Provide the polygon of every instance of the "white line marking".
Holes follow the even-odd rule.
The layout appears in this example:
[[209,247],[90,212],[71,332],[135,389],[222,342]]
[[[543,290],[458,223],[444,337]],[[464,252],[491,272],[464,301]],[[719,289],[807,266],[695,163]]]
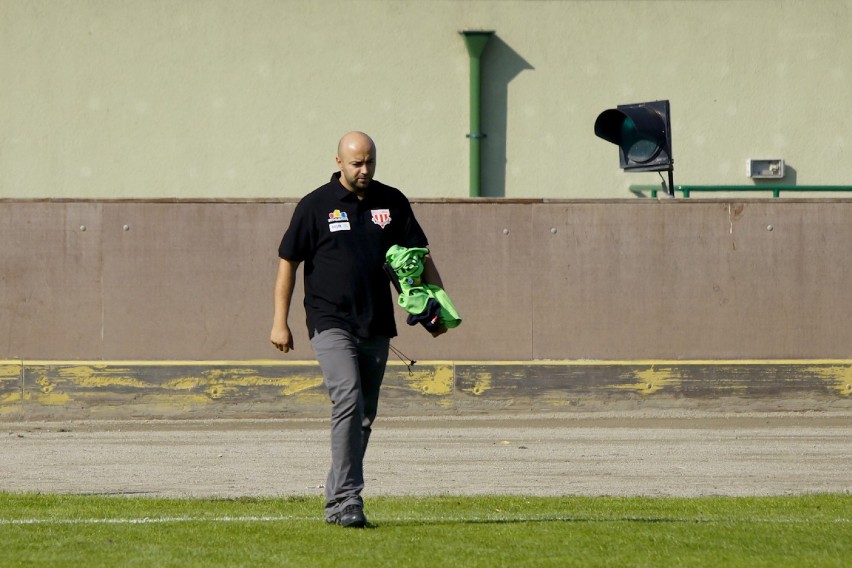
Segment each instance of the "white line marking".
[[253,522],[257,523],[266,522],[295,521],[303,521],[316,520],[316,517],[310,518],[288,517],[284,516],[272,517],[249,516],[245,517],[157,517],[127,518],[53,519],[0,519],[0,525],[33,525],[44,524],[67,525],[98,524],[146,524],[169,523],[212,522],[226,523]]
[[[666,523],[699,523],[704,524],[737,522],[779,524],[852,524],[852,518],[841,518],[818,521],[807,519],[768,519],[764,518],[750,519],[730,519],[724,518],[714,519],[650,517],[595,518],[571,517],[474,517],[470,518],[372,517],[376,522],[400,522],[420,524],[451,523],[493,523],[556,522],[597,523],[607,522]],[[209,522],[214,523],[258,523],[300,521],[324,521],[320,516],[305,517],[283,516],[191,517],[176,517],[108,518],[56,519],[0,519],[0,526],[21,525],[141,525],[148,524]]]

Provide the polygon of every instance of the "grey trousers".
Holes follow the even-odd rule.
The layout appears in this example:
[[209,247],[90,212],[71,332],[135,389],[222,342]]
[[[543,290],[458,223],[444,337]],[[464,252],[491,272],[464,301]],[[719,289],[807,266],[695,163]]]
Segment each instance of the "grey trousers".
[[327,519],[350,505],[363,505],[361,494],[364,487],[363,462],[371,431],[371,427],[377,413],[379,394],[388,357],[390,339],[386,337],[361,338],[341,329],[330,329],[314,335],[310,342],[319,363],[332,404],[331,429],[331,446],[332,462],[325,486],[325,511]]

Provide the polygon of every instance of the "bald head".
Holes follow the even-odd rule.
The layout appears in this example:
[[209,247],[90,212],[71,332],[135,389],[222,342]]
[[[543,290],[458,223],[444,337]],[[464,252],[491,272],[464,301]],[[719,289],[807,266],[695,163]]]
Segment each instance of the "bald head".
[[376,150],[375,143],[367,134],[357,131],[346,133],[339,141],[336,160],[341,173],[340,182],[345,188],[359,196],[363,195],[373,178],[376,165]]
[[358,131],[352,131],[344,135],[339,141],[337,151],[337,156],[342,158],[342,154],[348,150],[346,149],[356,150],[361,149],[366,146],[375,152],[375,145],[373,141],[366,133]]

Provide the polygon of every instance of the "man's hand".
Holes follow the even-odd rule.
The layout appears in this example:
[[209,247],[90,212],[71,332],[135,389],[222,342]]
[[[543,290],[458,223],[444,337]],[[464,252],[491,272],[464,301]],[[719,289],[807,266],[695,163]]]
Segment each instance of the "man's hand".
[[292,333],[287,322],[291,300],[295,283],[296,273],[299,263],[291,260],[280,259],[274,289],[274,312],[272,329],[270,338],[273,345],[280,351],[286,353],[294,348]]
[[442,323],[439,328],[435,331],[430,333],[433,337],[437,337],[447,332],[448,330]]
[[286,353],[293,349],[294,349],[293,338],[288,325],[283,328],[273,328],[270,337],[271,343],[280,351]]

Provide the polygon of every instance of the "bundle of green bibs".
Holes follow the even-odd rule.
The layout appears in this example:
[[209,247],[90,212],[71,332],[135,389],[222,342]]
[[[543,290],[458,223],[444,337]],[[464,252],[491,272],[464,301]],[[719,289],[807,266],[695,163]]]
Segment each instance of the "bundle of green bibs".
[[457,327],[462,321],[454,305],[444,290],[439,286],[423,283],[421,277],[424,267],[424,258],[429,249],[416,247],[408,248],[393,244],[386,253],[386,268],[399,294],[398,303],[409,315],[406,322],[410,325],[422,324],[429,332],[438,331],[442,326],[448,329]]

